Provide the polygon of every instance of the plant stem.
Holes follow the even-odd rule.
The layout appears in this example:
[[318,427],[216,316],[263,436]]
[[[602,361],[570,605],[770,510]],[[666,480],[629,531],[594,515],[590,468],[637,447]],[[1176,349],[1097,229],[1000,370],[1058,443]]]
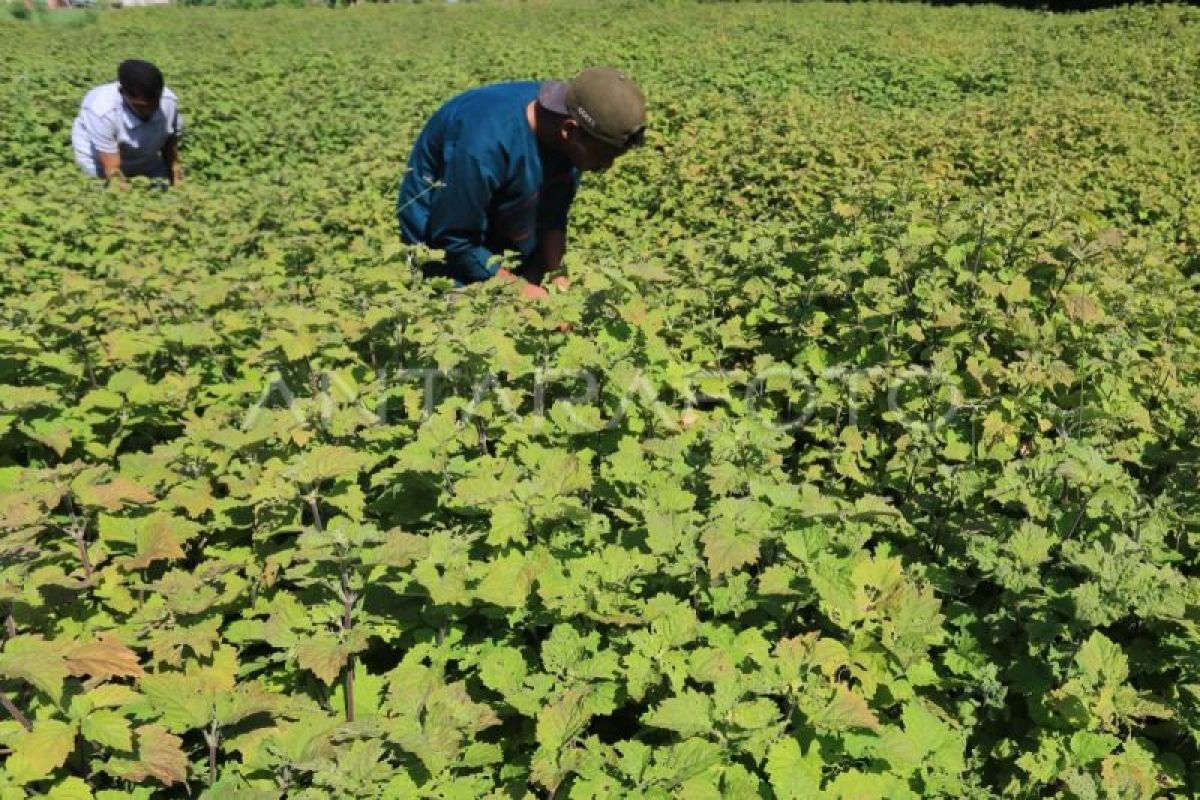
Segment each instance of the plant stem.
[[79,527],[74,530],[72,534],[77,544],[81,561],[84,568],[86,580],[91,581],[93,573],[93,569],[88,555],[86,542],[83,528]]
[[87,551],[86,534],[86,523],[80,520],[75,511],[74,503],[68,496],[69,510],[72,522],[68,532],[77,544],[80,560],[85,572],[85,577],[90,583],[94,570]]
[[220,732],[217,721],[214,717],[210,723],[209,730],[204,733],[204,737],[208,745],[209,775],[208,783],[210,787],[216,782],[218,770],[218,752],[220,737]]
[[[343,612],[340,629],[347,634],[352,628],[352,617],[353,607],[356,597],[350,585],[349,569],[344,563],[340,569],[340,593],[343,604]],[[350,654],[343,672],[343,684],[346,718],[348,722],[355,722],[355,713],[353,693],[354,685],[355,657]],[[307,497],[315,527],[322,533],[324,528],[319,509],[318,498],[315,491]]]
[[29,720],[20,709],[15,706],[5,693],[0,692],[0,704],[9,714],[15,720],[27,731],[32,731],[33,727]]
[[[348,634],[353,625],[352,614],[355,596],[350,584],[348,567],[343,563],[340,576],[341,582],[341,592],[343,603],[343,614],[341,623],[342,631]],[[355,722],[354,689],[355,657],[351,652],[347,659],[343,675],[343,683],[346,717],[348,722]]]
[[79,344],[79,351],[83,358],[85,369],[92,387],[97,389],[99,385],[95,374],[90,356],[87,347],[87,340],[81,334]]
[[[0,691],[0,704],[9,714],[14,719],[27,731],[31,731],[33,726],[29,720],[24,714],[8,697],[4,692]],[[10,639],[16,636],[15,622],[11,612],[10,606],[6,614],[6,627],[8,638]]]
[[324,528],[322,518],[319,509],[318,499],[315,493],[312,493],[307,498],[312,515],[314,524],[318,531],[324,533]]

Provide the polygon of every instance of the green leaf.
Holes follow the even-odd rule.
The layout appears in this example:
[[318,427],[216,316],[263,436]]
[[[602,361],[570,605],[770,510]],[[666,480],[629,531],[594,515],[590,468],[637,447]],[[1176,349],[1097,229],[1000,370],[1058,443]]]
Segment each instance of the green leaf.
[[725,760],[726,754],[718,744],[699,738],[690,738],[671,747],[665,759],[654,771],[655,775],[661,775],[661,780],[669,786],[678,785],[702,775]]
[[79,777],[68,777],[50,788],[45,797],[49,800],[94,800],[94,796],[90,787]]
[[301,764],[332,758],[336,751],[332,739],[334,731],[339,728],[343,720],[322,714],[310,713],[283,727],[279,740],[280,750],[288,763]]
[[488,544],[499,547],[513,542],[522,543],[528,541],[528,521],[523,507],[515,501],[503,501],[492,506],[491,513],[490,529],[486,540]]
[[355,477],[366,467],[373,463],[375,459],[370,453],[359,452],[347,446],[322,445],[300,455],[291,462],[285,474],[299,484],[308,485],[331,479],[347,479]]
[[501,694],[505,700],[523,714],[530,716],[536,715],[539,705],[539,694],[525,686],[528,666],[520,652],[514,648],[499,646],[488,646],[481,655],[480,679],[488,688]]
[[86,692],[81,696],[87,703],[90,708],[105,708],[118,707],[137,702],[143,699],[142,695],[125,685],[111,683],[102,685]]
[[159,714],[159,720],[167,730],[178,733],[206,726],[210,721],[212,714],[212,701],[200,688],[194,679],[181,673],[170,672],[145,675],[138,684],[150,708]]
[[920,768],[956,776],[965,769],[965,736],[953,730],[919,701],[906,703],[903,712],[904,731],[891,727],[882,730],[875,749],[875,754],[889,763],[893,772],[902,775],[908,775]]
[[1070,742],[1070,750],[1076,765],[1085,766],[1109,756],[1120,745],[1120,740],[1115,736],[1103,733],[1095,733],[1087,731],[1076,731],[1072,736]]
[[656,727],[672,730],[686,737],[709,732],[713,730],[713,703],[709,696],[689,689],[680,694],[667,699],[642,717],[642,723]]
[[[354,705],[357,718],[361,719],[382,713],[382,698],[387,685],[387,676],[373,674],[367,670],[362,661],[356,661],[353,686]],[[334,686],[330,704],[335,708],[344,708],[344,681],[340,681]],[[276,702],[273,710],[284,711],[287,706],[287,697],[271,694]]]
[[750,797],[754,798],[763,797],[766,793],[766,789],[759,777],[750,771],[743,764],[735,763],[727,764],[722,771],[721,780],[721,794],[722,800],[737,800]]
[[429,553],[429,538],[401,531],[389,531],[381,545],[367,551],[363,555],[363,564],[402,568],[410,566],[413,562],[426,557]]
[[80,727],[81,734],[88,740],[107,747],[122,751],[132,751],[133,741],[130,719],[114,711],[105,709],[100,709],[91,712],[82,721]]
[[861,772],[857,770],[849,770],[838,775],[826,788],[822,796],[831,800],[917,800],[917,795],[895,776]]
[[58,648],[46,642],[41,636],[21,635],[10,639],[5,643],[4,652],[0,656],[0,675],[24,680],[46,693],[56,703],[61,702],[64,681],[69,673],[66,663]]
[[947,432],[946,437],[946,442],[941,456],[947,461],[962,462],[969,460],[972,452],[971,443],[961,440],[955,432],[952,430]]
[[562,449],[548,449],[531,446],[527,446],[522,449],[522,460],[534,466],[539,493],[549,496],[562,497],[590,488],[592,484],[592,477],[589,462],[589,454],[585,451],[573,452]]
[[1098,631],[1094,631],[1075,656],[1075,661],[1085,678],[1095,684],[1121,684],[1128,678],[1128,661],[1121,648]]
[[775,742],[768,752],[766,770],[772,789],[779,800],[805,800],[819,795],[821,779],[822,764],[818,746],[811,745],[807,754],[803,754],[799,742],[795,739],[788,736]]
[[536,740],[541,747],[549,751],[557,751],[581,732],[591,716],[587,702],[592,691],[589,686],[579,686],[565,692],[559,699],[538,713],[536,729]]
[[621,482],[636,484],[644,482],[649,476],[652,471],[636,438],[625,436],[620,441],[617,449],[607,460],[607,474],[610,479]]
[[217,695],[215,706],[215,719],[221,726],[232,726],[251,716],[263,714],[272,714],[279,710],[286,702],[285,697],[269,692],[258,684],[250,683],[238,685],[233,692]]
[[756,700],[740,702],[729,711],[729,719],[735,725],[746,730],[756,730],[764,728],[780,720],[782,716],[776,702],[766,698],[760,698]]
[[74,725],[55,720],[40,720],[35,723],[32,731],[24,732],[11,741],[12,753],[7,757],[4,766],[9,778],[20,785],[44,778],[63,765],[75,746],[76,730]]
[[510,553],[502,557],[486,563],[481,567],[485,576],[476,589],[476,596],[488,603],[507,608],[519,608],[524,606],[533,581],[533,566],[522,553]]

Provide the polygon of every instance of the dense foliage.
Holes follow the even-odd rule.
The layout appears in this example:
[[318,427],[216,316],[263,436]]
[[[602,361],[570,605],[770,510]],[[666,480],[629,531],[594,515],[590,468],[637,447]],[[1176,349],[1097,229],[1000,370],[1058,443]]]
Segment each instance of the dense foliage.
[[[1197,480],[1200,421],[1200,105],[1200,10],[1168,7],[1055,17],[989,7],[534,5],[238,12],[181,8],[110,14],[79,30],[0,22],[0,531],[1,798],[238,797],[1140,798],[1192,796],[1200,787],[1200,512]],[[572,215],[571,290],[533,307],[500,286],[475,287],[451,303],[446,285],[416,281],[394,227],[394,190],[416,130],[443,98],[478,83],[517,77],[567,76],[589,63],[619,63],[640,79],[652,104],[649,146],[586,181]],[[104,191],[75,174],[68,131],[81,94],[133,54],[161,64],[189,122],[181,189]]]

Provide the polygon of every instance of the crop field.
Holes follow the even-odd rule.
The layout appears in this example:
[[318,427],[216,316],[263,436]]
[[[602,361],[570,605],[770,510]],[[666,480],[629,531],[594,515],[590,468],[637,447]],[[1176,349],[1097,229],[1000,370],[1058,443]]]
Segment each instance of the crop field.
[[[1200,778],[1200,9],[1166,6],[1054,15],[986,6],[523,3],[260,10],[173,8],[97,12],[77,24],[0,20],[0,761],[0,799],[233,798],[1071,798],[1078,800],[1196,797]],[[447,281],[421,281],[397,232],[394,195],[417,131],[444,99],[481,83],[572,75],[593,63],[625,68],[648,96],[647,144],[584,182],[572,209],[567,262],[572,288],[531,304],[495,281],[452,295]],[[160,65],[186,119],[181,187],[105,190],[73,165],[69,129],[83,94],[132,56]]]

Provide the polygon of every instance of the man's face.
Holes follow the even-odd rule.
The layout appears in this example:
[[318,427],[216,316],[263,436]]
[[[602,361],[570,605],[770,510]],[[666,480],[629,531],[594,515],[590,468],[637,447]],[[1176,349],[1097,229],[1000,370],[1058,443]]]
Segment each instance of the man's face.
[[152,98],[140,97],[131,94],[122,87],[121,94],[125,102],[134,113],[137,116],[144,121],[148,121],[159,108],[159,98]]
[[566,153],[574,166],[584,171],[603,171],[611,167],[616,158],[623,154],[626,150],[594,137],[588,133],[573,119],[568,119],[563,122],[562,133]]

